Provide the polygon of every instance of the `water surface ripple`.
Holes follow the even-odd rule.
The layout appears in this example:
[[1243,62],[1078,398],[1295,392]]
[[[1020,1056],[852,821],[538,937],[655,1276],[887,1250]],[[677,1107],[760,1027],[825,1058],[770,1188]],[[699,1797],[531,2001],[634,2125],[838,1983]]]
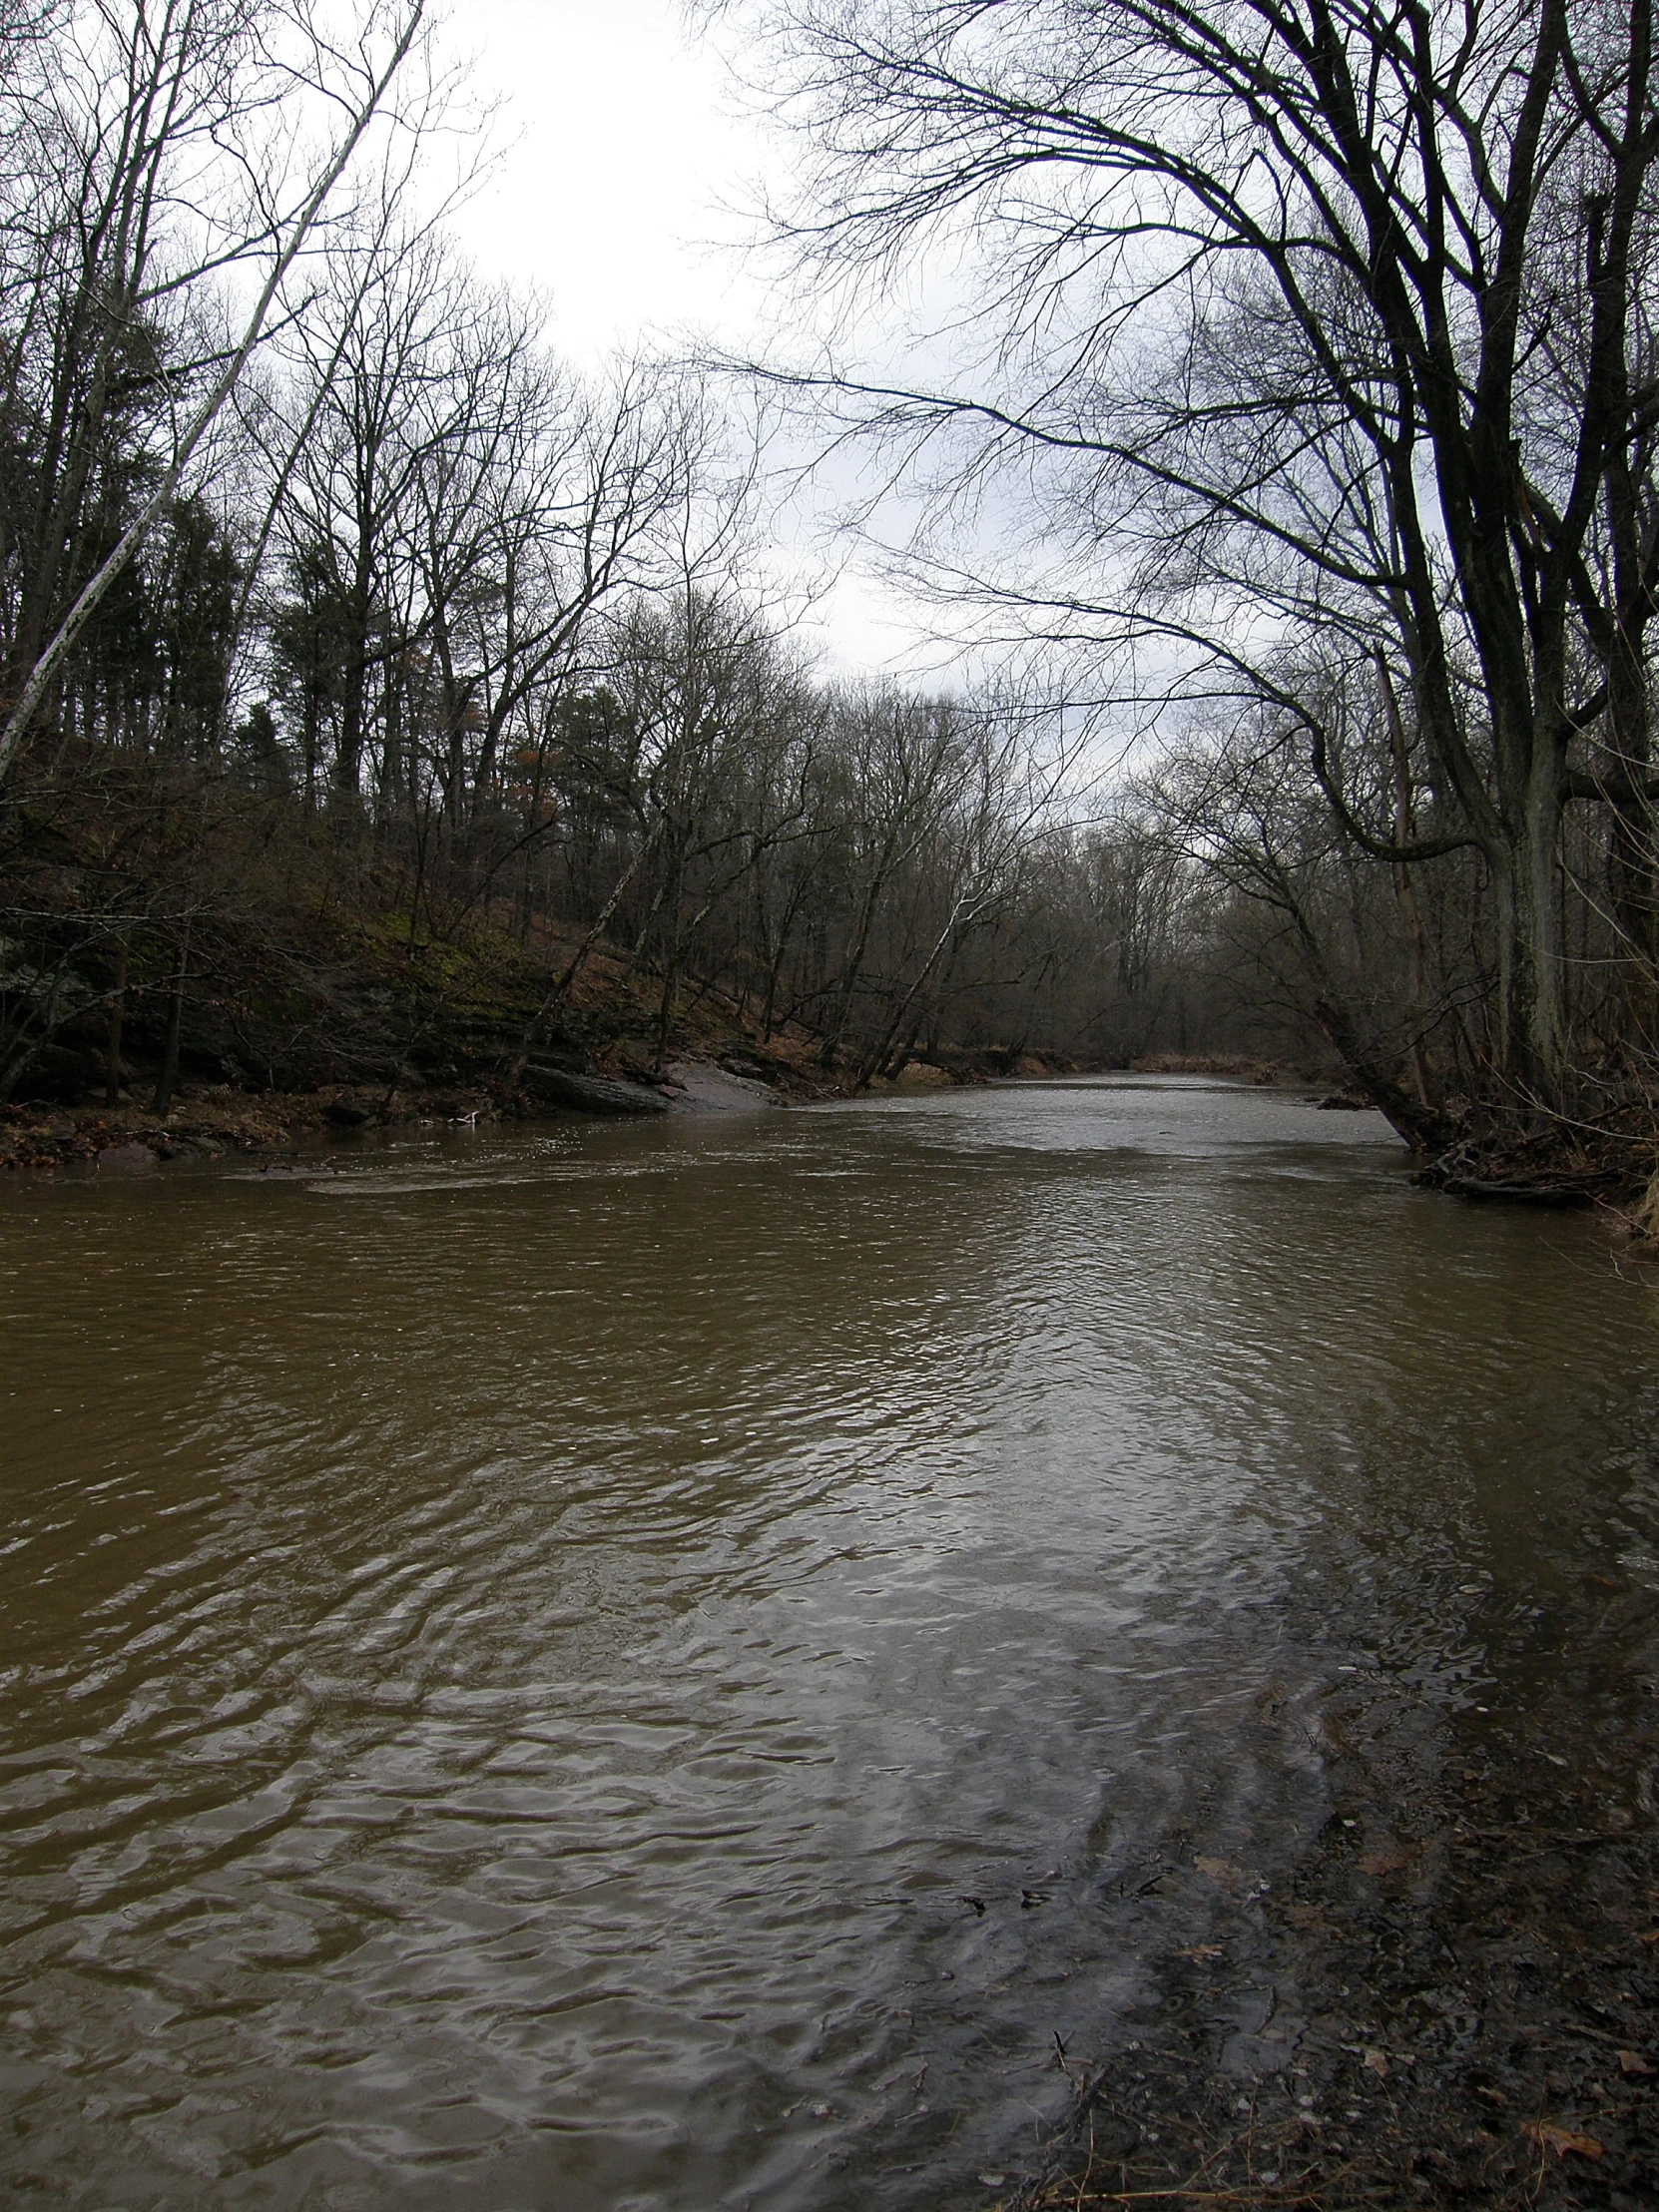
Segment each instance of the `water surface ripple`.
[[726,1121],[403,1140],[300,1179],[227,1169],[13,1185],[0,1195],[0,1306],[8,1351],[0,1571],[1,2174],[22,2204],[690,2211],[931,2206],[1059,2101],[1052,2040],[1098,2045],[1147,1999],[1133,1901],[1159,1870],[1207,1851],[1270,1873],[1319,1822],[1322,1780],[1308,1714],[1339,1668],[1386,1666],[1449,1714],[1523,1695],[1559,1513],[1607,1519],[1606,1426],[1654,1358],[1654,1307],[1587,1223],[1474,1212],[1412,1191],[1379,1122],[1203,1082],[1094,1079]]

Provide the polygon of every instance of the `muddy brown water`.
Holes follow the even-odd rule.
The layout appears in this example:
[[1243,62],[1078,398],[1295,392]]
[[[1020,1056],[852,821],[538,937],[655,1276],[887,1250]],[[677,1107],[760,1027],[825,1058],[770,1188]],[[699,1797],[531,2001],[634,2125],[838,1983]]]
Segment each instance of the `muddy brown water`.
[[[1654,1513],[1617,1440],[1659,1353],[1659,1303],[1594,1221],[1468,1209],[1413,1189],[1376,1119],[1204,1081],[1099,1078],[656,1126],[412,1135],[298,1176],[236,1165],[12,1181],[0,1191],[4,1524],[0,1526],[0,2180],[27,2206],[475,2208],[480,2212],[795,2212],[988,2203],[1067,2095],[1053,2059],[1108,2050],[1153,1991],[1136,1901],[1161,1872],[1209,1855],[1271,1883],[1325,1818],[1319,1700],[1356,1677],[1383,1677],[1461,1744],[1551,1690],[1566,1584],[1597,1569],[1659,1581]],[[1617,1698],[1588,1731],[1632,1725]]]

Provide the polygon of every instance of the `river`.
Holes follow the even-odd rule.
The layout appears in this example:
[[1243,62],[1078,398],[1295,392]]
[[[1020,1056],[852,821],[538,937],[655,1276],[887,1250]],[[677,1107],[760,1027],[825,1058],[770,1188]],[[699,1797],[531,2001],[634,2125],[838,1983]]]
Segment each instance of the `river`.
[[1659,1346],[1659,1307],[1595,1221],[1468,1208],[1415,1190],[1378,1119],[1201,1080],[1096,1077],[748,1116],[403,1135],[296,1174],[239,1164],[11,1181],[0,1192],[5,1521],[0,1533],[1,2179],[29,2206],[462,2208],[479,2212],[906,2212],[983,2200],[1067,2096],[1055,2054],[1104,2051],[1155,1993],[1136,1902],[1161,1869],[1207,1854],[1274,1879],[1323,1818],[1318,1705],[1341,1682],[1382,1675],[1437,1730],[1495,1728],[1562,1664],[1551,1608],[1565,1578],[1607,1559],[1656,1578],[1651,1524],[1614,1447]]

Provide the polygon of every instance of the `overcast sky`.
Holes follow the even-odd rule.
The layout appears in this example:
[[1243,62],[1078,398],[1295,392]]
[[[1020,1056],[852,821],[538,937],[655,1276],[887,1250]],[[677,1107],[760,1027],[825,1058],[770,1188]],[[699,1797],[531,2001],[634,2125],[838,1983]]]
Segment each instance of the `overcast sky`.
[[[690,34],[675,0],[459,0],[450,17],[448,44],[471,58],[474,93],[500,105],[492,136],[504,152],[489,183],[460,215],[455,228],[483,273],[533,282],[551,297],[553,341],[568,358],[591,368],[619,347],[679,345],[690,334],[739,349],[767,350],[781,321],[781,302],[755,259],[742,251],[760,180],[783,178],[788,151],[749,118],[717,52]],[[811,624],[835,663],[846,668],[880,668],[913,649],[915,634],[888,591],[853,574],[843,575]]]
[[558,342],[570,355],[590,362],[617,346],[688,323],[734,332],[752,327],[763,309],[762,289],[732,250],[741,226],[722,206],[744,200],[768,153],[760,133],[742,119],[716,54],[686,34],[681,10],[670,0],[465,0],[450,17],[449,44],[472,57],[475,90],[501,103],[494,136],[506,151],[497,175],[461,219],[460,229],[482,268],[536,280],[552,293]]

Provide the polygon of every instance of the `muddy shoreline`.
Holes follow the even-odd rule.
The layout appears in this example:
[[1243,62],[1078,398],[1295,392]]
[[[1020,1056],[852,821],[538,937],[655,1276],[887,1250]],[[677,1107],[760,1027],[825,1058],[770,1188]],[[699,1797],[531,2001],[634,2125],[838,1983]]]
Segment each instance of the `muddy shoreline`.
[[[911,1059],[896,1078],[873,1077],[858,1091],[845,1074],[825,1069],[798,1036],[770,1050],[684,1051],[659,1070],[631,1039],[598,1055],[574,1049],[526,1069],[513,1092],[484,1079],[452,1084],[329,1083],[298,1091],[259,1091],[228,1083],[182,1088],[170,1114],[159,1116],[125,1095],[120,1104],[26,1102],[0,1105],[0,1169],[46,1169],[71,1165],[130,1169],[189,1159],[321,1157],[350,1147],[365,1135],[394,1130],[647,1118],[663,1111],[698,1114],[751,1111],[852,1096],[922,1095],[1015,1073],[1028,1078],[1089,1072],[1052,1057],[1028,1057],[1005,1069],[993,1054],[952,1054],[942,1063]],[[1138,1066],[1134,1072],[1219,1072],[1257,1087],[1281,1081],[1272,1071],[1241,1073],[1244,1063],[1208,1063],[1176,1070]]]
[[[1489,2207],[1495,2212],[1645,2212],[1659,2201],[1659,1826],[1654,1809],[1654,1699],[1659,1687],[1659,1567],[1623,1508],[1603,1526],[1563,1529],[1562,1576],[1514,1612],[1544,1660],[1523,1672],[1534,1692],[1448,1710],[1419,1698],[1403,1671],[1364,1663],[1343,1669],[1311,1698],[1263,1706],[1252,1725],[1265,1738],[1297,1739],[1323,1768],[1326,1813],[1317,1834],[1266,1874],[1188,1851],[1134,1886],[1133,1909],[1150,1967],[1148,1999],[1110,2052],[1056,2052],[1076,2092],[1067,2125],[1021,2171],[981,2178],[975,2203],[1028,2212],[1117,2204],[1305,2206],[1311,2212],[1435,2205]],[[1659,1448],[1659,1403],[1648,1397],[1636,1423],[1643,1434],[1610,1470],[1649,1523]]]
[[[132,1106],[55,1108],[30,1105],[0,1108],[0,1168],[41,1169],[72,1165],[129,1169],[188,1159],[324,1157],[360,1142],[363,1135],[400,1129],[475,1128],[494,1124],[654,1115],[661,1111],[712,1112],[762,1109],[834,1092],[833,1086],[700,1061],[673,1064],[660,1080],[613,1070],[565,1076],[571,1090],[532,1087],[506,1102],[482,1086],[395,1092],[341,1084],[290,1095],[248,1093],[224,1085],[181,1099],[166,1119]],[[594,1094],[588,1103],[576,1100],[578,1090]]]
[[[1542,1806],[1525,1761],[1550,1757],[1541,1744],[1518,1746],[1514,1770],[1488,1769],[1475,1790],[1449,1782],[1382,1811],[1376,1769],[1364,1756],[1340,1763],[1332,1821],[1291,1879],[1256,1900],[1218,1902],[1211,1938],[1163,1964],[1166,2011],[1080,2086],[1073,2123],[1052,2161],[1009,2201],[1022,2212],[1135,2201],[1352,2207],[1439,2204],[1643,2208],[1659,2202],[1659,2140],[1652,2093],[1659,2062],[1659,1977],[1652,1938],[1659,1860],[1652,1830],[1595,1828],[1607,1811],[1564,1792]],[[1232,1951],[1249,1956],[1244,1973],[1229,1968]],[[1378,1825],[1391,1840],[1363,1848]]]
[[[297,1092],[259,1092],[226,1083],[182,1091],[165,1118],[125,1097],[120,1105],[25,1103],[0,1105],[0,1169],[45,1169],[73,1165],[129,1169],[178,1160],[242,1156],[277,1159],[326,1155],[371,1134],[393,1130],[645,1118],[664,1112],[699,1114],[752,1111],[855,1095],[847,1077],[819,1067],[799,1043],[791,1052],[686,1053],[657,1070],[641,1052],[624,1049],[599,1057],[573,1051],[543,1065],[531,1063],[512,1092],[484,1080],[454,1085],[329,1084]],[[896,1079],[873,1078],[857,1096],[911,1095],[990,1081],[995,1070],[978,1058],[954,1056],[949,1066],[911,1060]],[[1019,1068],[1026,1076],[1080,1071],[1033,1062]]]

